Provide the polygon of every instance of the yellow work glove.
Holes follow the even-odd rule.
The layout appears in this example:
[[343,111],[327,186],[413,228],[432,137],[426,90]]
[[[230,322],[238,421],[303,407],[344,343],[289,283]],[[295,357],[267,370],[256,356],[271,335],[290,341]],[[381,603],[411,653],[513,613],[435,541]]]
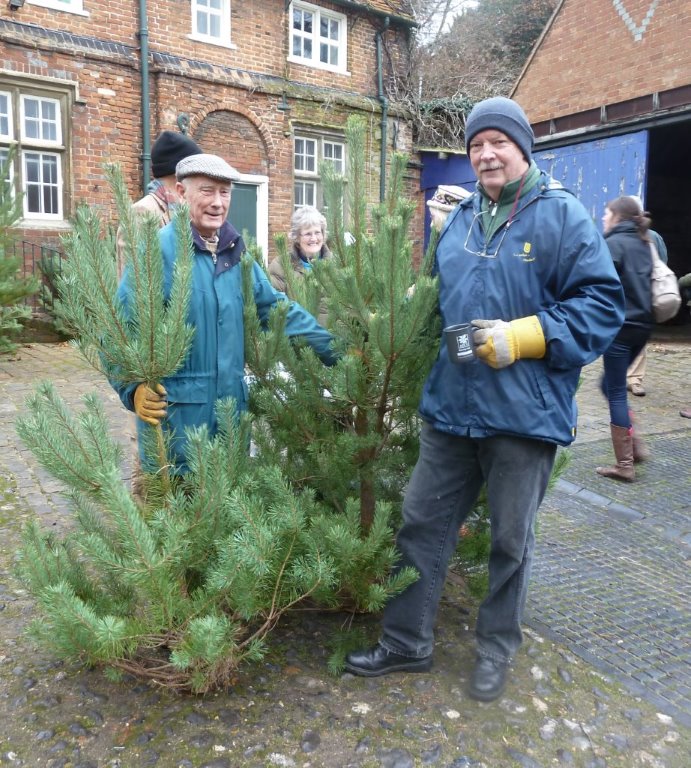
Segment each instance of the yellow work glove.
[[472,320],[471,325],[478,329],[473,334],[477,357],[495,369],[507,367],[517,360],[528,358],[538,359],[544,357],[546,350],[545,338],[538,317],[534,315],[507,322],[500,320]]
[[156,427],[166,415],[167,402],[165,398],[167,394],[165,389],[160,383],[155,385],[155,391],[143,383],[137,386],[134,395],[134,410],[137,416],[142,420]]

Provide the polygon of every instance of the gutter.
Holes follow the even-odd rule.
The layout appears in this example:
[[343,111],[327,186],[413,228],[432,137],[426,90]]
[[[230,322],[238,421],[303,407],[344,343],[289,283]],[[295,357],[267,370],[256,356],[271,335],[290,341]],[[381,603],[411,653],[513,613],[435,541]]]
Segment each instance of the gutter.
[[385,95],[383,83],[382,46],[382,40],[384,32],[389,28],[390,19],[387,15],[384,20],[384,24],[383,29],[377,31],[375,35],[376,49],[376,57],[378,92],[378,97],[381,107],[381,138],[380,161],[380,202],[384,202],[386,191],[386,166],[387,144],[388,110],[388,101]]
[[140,41],[141,104],[142,134],[142,192],[145,196],[150,178],[151,169],[150,103],[149,80],[149,70],[148,25],[146,0],[139,0],[139,29],[137,34]]

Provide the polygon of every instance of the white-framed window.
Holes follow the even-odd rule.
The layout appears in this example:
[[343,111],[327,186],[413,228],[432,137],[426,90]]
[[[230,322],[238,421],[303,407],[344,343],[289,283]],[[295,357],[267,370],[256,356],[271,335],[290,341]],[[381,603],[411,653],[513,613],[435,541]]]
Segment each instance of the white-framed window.
[[289,60],[292,61],[342,73],[347,73],[347,17],[340,13],[297,0],[293,0],[290,7],[289,42]]
[[231,44],[231,15],[230,0],[191,0],[192,28],[191,38],[197,40],[227,47],[236,47]]
[[310,205],[320,208],[324,206],[323,191],[319,171],[321,164],[328,161],[333,164],[337,173],[341,174],[345,173],[345,143],[337,137],[313,134],[303,134],[297,133],[294,138],[293,170],[294,174],[294,207],[298,208],[304,205]]
[[6,157],[10,146],[17,146],[17,153],[13,165],[11,177],[14,193],[22,195],[23,216],[25,220],[55,221],[64,219],[65,170],[67,162],[66,119],[68,112],[68,93],[42,87],[28,81],[12,83],[5,81],[0,83],[0,157]]
[[83,15],[90,15],[83,9],[83,0],[27,0],[28,4],[39,6],[51,9],[58,10]]

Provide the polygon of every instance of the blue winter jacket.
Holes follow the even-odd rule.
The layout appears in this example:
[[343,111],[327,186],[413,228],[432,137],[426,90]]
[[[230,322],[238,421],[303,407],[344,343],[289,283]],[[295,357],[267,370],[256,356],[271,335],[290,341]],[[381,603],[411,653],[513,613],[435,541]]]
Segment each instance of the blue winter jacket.
[[[567,445],[575,438],[577,411],[574,397],[582,366],[595,360],[612,342],[624,320],[624,296],[608,248],[582,204],[558,183],[542,172],[536,185],[522,195],[510,224],[499,228],[487,245],[484,241],[479,190],[450,213],[436,248],[436,270],[439,276],[439,298],[443,327],[476,319],[501,319],[507,321],[537,314],[546,340],[546,356],[542,359],[523,359],[499,371],[478,360],[460,367],[450,362],[444,343],[424,387],[420,407],[421,416],[437,430],[473,438],[505,433]],[[481,256],[484,249],[495,257]]]
[[[161,382],[167,391],[168,407],[164,427],[172,433],[171,448],[177,471],[186,471],[185,455],[185,428],[206,425],[211,435],[216,434],[218,426],[215,411],[217,399],[231,397],[235,399],[238,411],[246,411],[248,395],[244,374],[245,361],[241,256],[246,251],[242,238],[228,222],[220,229],[216,264],[199,235],[193,227],[195,251],[192,280],[192,289],[188,320],[195,330],[191,347],[181,369]],[[335,356],[331,349],[332,336],[299,304],[292,302],[286,319],[286,334],[291,337],[303,337],[326,364],[334,364]],[[271,309],[280,301],[289,301],[285,295],[273,289],[260,266],[253,264],[254,297],[261,322],[266,323]],[[164,264],[165,294],[170,291],[176,255],[175,222],[161,228],[159,234]],[[116,388],[125,407],[134,411],[133,398],[137,383]],[[131,291],[129,272],[126,268],[117,294],[127,308]],[[146,467],[142,444],[142,430],[148,425],[137,419],[141,459]]]

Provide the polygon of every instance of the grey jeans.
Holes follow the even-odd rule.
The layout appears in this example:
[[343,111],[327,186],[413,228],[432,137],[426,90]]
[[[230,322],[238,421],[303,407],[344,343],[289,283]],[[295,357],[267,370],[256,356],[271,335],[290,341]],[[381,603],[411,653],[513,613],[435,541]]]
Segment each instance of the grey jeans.
[[419,580],[389,602],[385,608],[381,644],[390,651],[412,657],[423,657],[432,653],[436,615],[446,576],[448,563],[456,547],[459,529],[473,508],[482,486],[486,482],[491,525],[491,543],[488,593],[480,607],[476,627],[477,654],[503,662],[509,662],[522,642],[521,620],[526,598],[535,540],[534,527],[537,510],[544,496],[554,463],[556,445],[538,440],[502,435],[478,439],[442,433],[425,424],[421,432],[419,458],[411,477],[403,505],[403,524],[397,536],[397,546],[402,556],[398,567],[413,566],[420,574]]

